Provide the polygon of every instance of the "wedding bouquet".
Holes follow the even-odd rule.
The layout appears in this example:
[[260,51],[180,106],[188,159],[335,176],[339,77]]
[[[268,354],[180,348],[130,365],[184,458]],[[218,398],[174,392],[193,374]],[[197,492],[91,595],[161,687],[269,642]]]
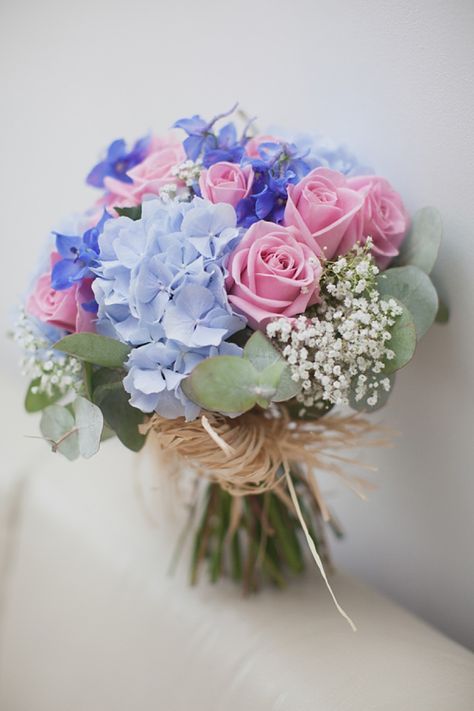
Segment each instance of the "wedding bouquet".
[[362,483],[343,472],[344,450],[365,444],[365,437],[379,431],[364,415],[384,405],[391,391],[395,372],[410,362],[418,342],[436,318],[447,318],[429,276],[436,259],[441,237],[441,221],[434,208],[423,208],[411,222],[400,196],[387,180],[374,174],[344,148],[315,135],[260,134],[238,111],[234,121],[221,123],[235,108],[208,121],[197,115],[177,121],[166,136],[146,135],[129,148],[123,140],[114,141],[86,179],[101,195],[91,209],[60,224],[48,237],[36,276],[16,325],[15,337],[24,350],[23,369],[31,378],[24,405],[29,412],[42,411],[40,430],[53,449],[71,460],[96,454],[101,441],[115,434],[126,447],[138,452],[152,435],[176,471],[190,471],[205,487],[197,485],[189,529],[194,530],[192,581],[205,562],[214,581],[225,571],[252,591],[263,578],[283,586],[288,575],[304,569],[301,530],[327,583],[323,563],[328,561],[324,524],[340,529],[322,496],[314,474],[319,468],[334,473],[355,489]]

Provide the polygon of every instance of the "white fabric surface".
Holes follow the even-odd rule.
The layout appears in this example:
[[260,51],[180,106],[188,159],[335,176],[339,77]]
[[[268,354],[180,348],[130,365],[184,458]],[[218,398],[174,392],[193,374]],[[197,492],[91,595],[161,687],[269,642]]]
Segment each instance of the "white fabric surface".
[[[315,711],[367,711],[374,709],[388,711],[470,711],[474,706],[474,656],[356,580],[339,574],[331,578],[337,595],[360,629],[354,634],[337,614],[316,571],[282,593],[270,590],[246,600],[230,583],[189,588],[186,581],[187,561],[183,559],[175,576],[166,574],[177,533],[176,524],[163,511],[172,500],[162,482],[152,476],[148,457],[135,457],[111,441],[96,459],[72,465],[49,453],[39,441],[35,450],[36,467],[15,478],[3,498],[2,532],[8,534],[3,552],[0,705],[2,711],[218,711]],[[155,520],[147,516],[138,492],[146,491]]]

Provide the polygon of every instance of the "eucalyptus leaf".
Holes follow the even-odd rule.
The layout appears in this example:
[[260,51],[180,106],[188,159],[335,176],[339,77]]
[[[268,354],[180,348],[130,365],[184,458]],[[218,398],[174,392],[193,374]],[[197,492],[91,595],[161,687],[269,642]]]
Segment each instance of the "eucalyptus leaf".
[[141,219],[142,213],[142,205],[126,207],[113,207],[119,216],[124,216],[134,221]]
[[[270,368],[277,364],[281,364],[285,367],[280,368],[279,373],[279,379],[275,386],[275,392],[271,401],[279,402],[288,400],[295,396],[300,390],[301,385],[292,380],[291,375],[291,370],[281,354],[260,331],[256,331],[247,342],[244,348],[243,354],[244,358],[248,358],[258,371],[265,371],[265,369]],[[274,373],[279,372],[274,369]]]
[[26,393],[24,402],[25,410],[30,413],[38,412],[55,403],[61,398],[62,394],[58,387],[53,387],[51,395],[48,394],[43,391],[37,391],[40,385],[41,379],[38,377],[31,382]]
[[68,335],[55,344],[54,348],[87,362],[111,368],[121,367],[131,351],[130,347],[121,342],[111,338],[92,333],[79,333]]
[[391,331],[391,338],[387,344],[390,349],[394,351],[395,357],[386,361],[386,365],[384,371],[384,375],[390,375],[407,364],[413,356],[416,346],[416,330],[414,322],[410,313],[406,307],[400,302],[398,302],[402,309],[402,314],[396,318],[396,321]]
[[418,341],[424,335],[433,323],[438,309],[438,298],[436,290],[427,274],[417,267],[412,265],[385,270],[377,276],[377,287],[382,297],[394,297],[408,309],[412,316]]
[[267,338],[259,331],[255,331],[246,344],[243,351],[243,357],[248,359],[255,367],[259,372],[283,359],[279,352],[273,347],[268,338]]
[[99,449],[103,427],[103,416],[100,409],[86,398],[78,396],[71,405],[75,416],[75,425],[77,429],[79,450],[81,457],[88,458],[96,454]]
[[121,379],[117,380],[110,379],[106,382],[106,376],[102,372],[101,383],[95,387],[93,396],[94,402],[100,407],[106,423],[115,433],[122,443],[128,448],[136,452],[142,448],[146,440],[146,436],[140,433],[139,426],[143,423],[144,415],[141,411],[131,406],[129,402],[129,396],[124,389]]
[[183,380],[181,385],[184,392],[189,398],[207,410],[231,414],[244,412],[249,410],[256,405],[259,383],[259,374],[255,367],[247,358],[223,355],[207,359],[198,364],[187,378]]
[[[368,375],[368,392],[360,400],[356,400],[356,389],[357,375],[351,382],[351,387],[349,393],[349,404],[351,408],[359,412],[373,412],[378,410],[386,404],[390,396],[395,378],[395,374],[389,375],[385,372],[381,374],[373,374]],[[373,405],[368,404],[367,400],[372,396],[374,388],[370,385],[378,385],[377,392],[378,396],[377,403]],[[390,389],[387,391],[379,382],[388,377],[390,384]]]
[[437,258],[443,231],[440,213],[434,207],[425,207],[417,212],[414,216],[412,226],[407,236],[402,244],[399,255],[395,262],[398,265],[412,265],[419,268],[428,274],[432,271]]
[[79,439],[74,417],[70,410],[57,404],[46,407],[43,411],[40,422],[40,430],[44,438],[48,441],[55,452],[58,451],[71,461],[76,459],[80,456],[79,445]]
[[267,408],[276,395],[278,386],[281,380],[283,371],[287,368],[286,363],[282,360],[278,360],[265,368],[265,369],[258,373],[258,385],[256,391],[257,396],[256,401],[262,408]]

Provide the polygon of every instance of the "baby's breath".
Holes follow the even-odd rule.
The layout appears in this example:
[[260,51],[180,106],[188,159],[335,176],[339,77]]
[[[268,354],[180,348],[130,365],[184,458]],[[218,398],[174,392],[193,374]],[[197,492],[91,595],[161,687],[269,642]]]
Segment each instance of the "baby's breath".
[[23,350],[23,355],[20,362],[22,373],[32,379],[38,379],[38,383],[32,388],[33,394],[44,393],[50,396],[56,391],[63,395],[71,391],[80,392],[82,384],[82,369],[80,361],[73,357],[59,352],[51,348],[51,342],[40,333],[32,320],[22,310],[14,327],[13,337]]
[[381,300],[374,280],[379,271],[370,254],[370,240],[363,246],[358,245],[346,255],[326,264],[321,282],[321,302],[308,313],[295,319],[279,318],[267,325],[267,335],[276,341],[291,368],[293,380],[301,383],[301,392],[297,397],[303,411],[307,408],[324,409],[328,404],[345,405],[349,400],[349,393],[352,388],[356,402],[366,398],[367,404],[372,407],[378,403],[380,387],[387,391],[391,388],[389,378],[380,378],[386,362],[394,357],[394,352],[390,349],[391,329],[402,310],[394,299]]
[[177,179],[179,184],[172,182],[163,186],[160,191],[160,198],[167,203],[175,200],[183,202],[190,201],[194,194],[193,187],[199,180],[202,169],[202,165],[201,161],[186,160],[173,168],[172,173]]

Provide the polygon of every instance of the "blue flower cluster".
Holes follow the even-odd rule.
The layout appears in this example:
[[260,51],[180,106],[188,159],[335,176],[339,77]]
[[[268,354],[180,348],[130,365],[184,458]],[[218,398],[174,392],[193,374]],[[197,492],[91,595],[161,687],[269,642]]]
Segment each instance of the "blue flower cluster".
[[228,116],[235,111],[238,105],[234,105],[230,110],[214,117],[211,121],[207,121],[198,115],[176,121],[173,127],[182,129],[186,132],[188,137],[184,140],[183,144],[186,154],[190,160],[196,161],[199,157],[201,159],[205,168],[221,161],[239,163],[243,156],[245,144],[248,140],[245,128],[240,139],[237,138],[237,131],[235,126],[232,122],[225,124],[216,134],[213,129],[216,122]]
[[[362,174],[368,171],[360,166],[354,156],[343,146],[338,145],[318,136],[300,135],[294,140],[282,138],[278,141],[261,143],[258,149],[258,157],[248,156],[244,150],[249,138],[247,131],[253,121],[249,121],[239,139],[234,123],[228,123],[216,133],[214,129],[216,122],[232,113],[237,108],[216,116],[209,122],[198,115],[178,120],[173,126],[182,129],[188,134],[183,144],[188,158],[194,161],[200,159],[206,168],[218,162],[225,161],[242,165],[251,164],[254,171],[254,179],[250,195],[242,200],[236,207],[238,225],[247,228],[259,219],[282,223],[287,199],[287,188],[289,184],[296,183],[314,168],[322,166],[331,168],[346,174]],[[199,195],[199,188],[195,185],[195,192]],[[276,130],[275,134],[281,137],[282,133]]]
[[189,203],[150,200],[143,203],[141,219],[135,221],[123,216],[108,222],[99,238],[100,265],[95,271],[100,278],[94,281],[93,288],[99,307],[97,329],[99,333],[113,337],[134,346],[127,365],[129,372],[123,384],[131,396],[131,404],[147,412],[154,410],[166,417],[184,416],[189,419],[196,416],[198,408],[182,394],[180,383],[198,361],[218,353],[235,352],[237,347],[224,343],[225,339],[245,326],[245,320],[232,312],[225,289],[225,257],[240,241],[241,231],[236,225],[236,215],[232,206],[225,204],[215,205],[196,197]]

